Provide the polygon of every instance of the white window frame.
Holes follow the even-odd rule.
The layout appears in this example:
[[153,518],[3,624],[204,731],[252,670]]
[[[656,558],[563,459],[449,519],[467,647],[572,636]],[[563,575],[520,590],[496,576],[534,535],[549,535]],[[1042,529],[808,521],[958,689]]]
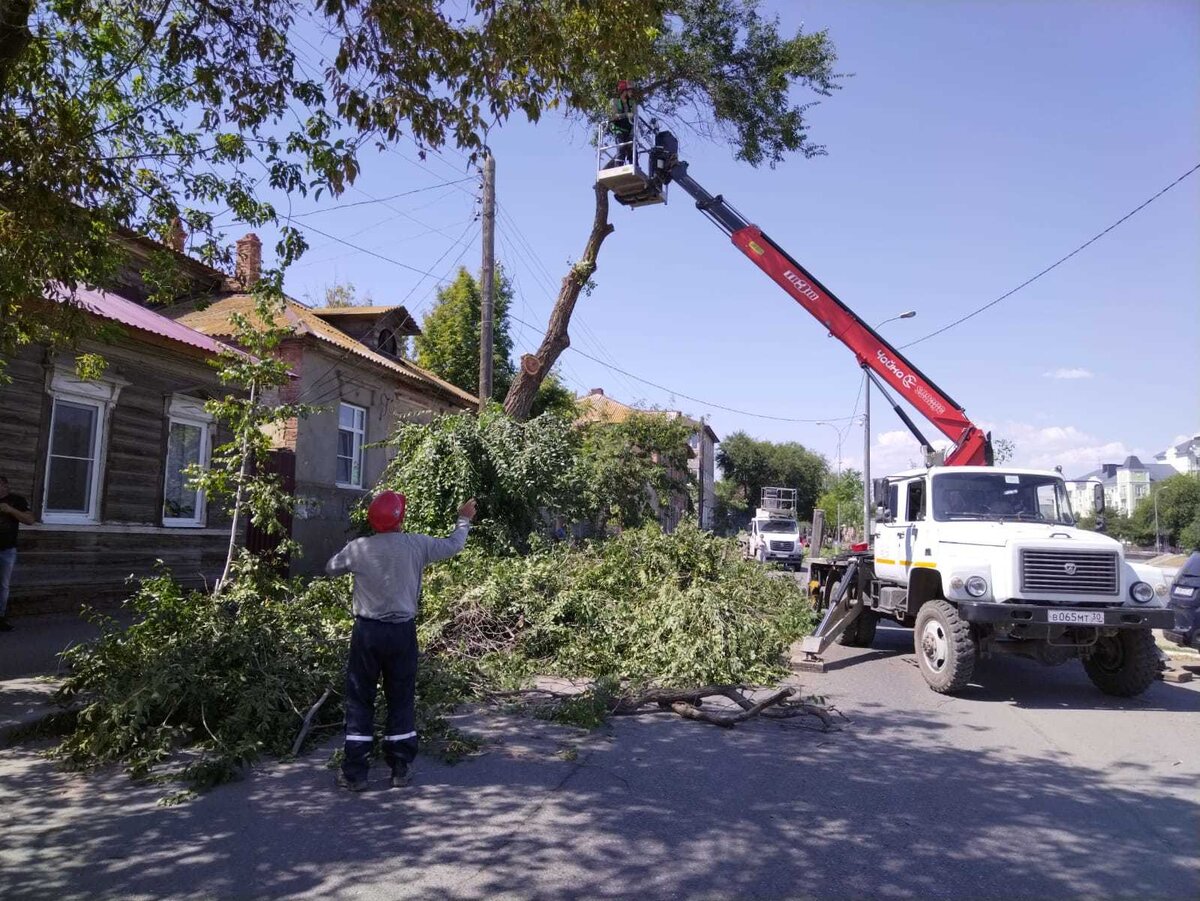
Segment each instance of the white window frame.
[[[113,377],[88,381],[80,380],[75,374],[73,365],[63,362],[55,365],[48,377],[46,389],[53,399],[47,446],[42,493],[41,522],[52,524],[85,524],[98,522],[100,490],[104,480],[106,451],[110,416],[121,390],[129,382]],[[48,509],[54,430],[58,402],[90,407],[96,411],[96,426],[93,437],[88,505],[86,511],[52,511]]]
[[168,454],[164,454],[163,489],[163,503],[160,511],[162,526],[170,528],[203,528],[206,523],[207,506],[205,493],[201,490],[197,491],[195,516],[190,517],[168,517],[165,512],[166,496],[169,475],[167,468],[171,427],[175,424],[199,428],[201,433],[199,466],[205,470],[209,467],[211,455],[211,439],[213,416],[204,409],[203,402],[197,399],[177,395],[172,397],[167,412],[168,425],[167,448]]
[[[367,408],[340,400],[338,408],[337,430],[338,436],[338,444],[335,448],[335,484],[341,488],[362,489],[364,479]],[[344,429],[350,432],[356,440],[352,447],[351,468],[351,481],[344,482],[337,479],[337,461],[343,458],[340,452],[340,433],[344,430],[341,424],[341,413],[343,408],[347,408],[361,415],[361,428]],[[358,482],[353,481],[356,462]]]

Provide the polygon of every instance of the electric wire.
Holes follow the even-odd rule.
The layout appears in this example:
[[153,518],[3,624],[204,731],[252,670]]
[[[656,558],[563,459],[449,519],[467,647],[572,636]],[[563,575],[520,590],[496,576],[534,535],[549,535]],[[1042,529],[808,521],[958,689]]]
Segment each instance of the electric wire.
[[1122,224],[1165,194],[1200,169],[1200,163],[1197,164],[1152,196],[1066,255],[1007,292],[960,318],[924,336],[900,346],[900,349],[906,349],[945,332],[963,323],[1005,300],[1052,271]]

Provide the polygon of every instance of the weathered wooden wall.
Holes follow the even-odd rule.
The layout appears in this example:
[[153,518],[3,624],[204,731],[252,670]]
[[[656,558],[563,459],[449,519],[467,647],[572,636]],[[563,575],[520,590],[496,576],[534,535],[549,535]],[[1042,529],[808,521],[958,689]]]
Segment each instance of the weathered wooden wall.
[[52,397],[45,390],[51,361],[44,348],[27,348],[6,362],[11,384],[0,386],[0,470],[9,478],[11,490],[28,498],[38,524],[21,528],[9,609],[12,614],[78,610],[82,604],[115,602],[129,595],[128,577],[150,575],[160,559],[183,581],[199,587],[220,574],[227,542],[226,519],[219,504],[210,501],[206,528],[166,528],[161,525],[168,403],[173,393],[199,394],[220,392],[214,370],[198,354],[164,341],[124,338],[115,343],[81,348],[102,354],[108,360],[108,373],[130,382],[122,389],[109,421],[97,524],[61,525],[40,522]]

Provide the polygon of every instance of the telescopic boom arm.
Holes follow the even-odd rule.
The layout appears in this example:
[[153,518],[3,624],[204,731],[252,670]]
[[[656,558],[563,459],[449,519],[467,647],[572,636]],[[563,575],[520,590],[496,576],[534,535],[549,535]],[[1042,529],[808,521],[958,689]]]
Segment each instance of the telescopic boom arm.
[[[841,301],[835,295],[756,226],[748,221],[719,195],[711,195],[688,174],[688,164],[674,157],[674,137],[662,132],[657,167],[663,182],[673,182],[695,199],[697,207],[722,229],[743,253],[854,353],[861,367],[878,377],[874,381],[895,390],[955,444],[945,457],[945,465],[992,465],[990,437],[972,423],[961,407]],[[927,451],[933,450],[908,417],[896,406],[897,411]]]

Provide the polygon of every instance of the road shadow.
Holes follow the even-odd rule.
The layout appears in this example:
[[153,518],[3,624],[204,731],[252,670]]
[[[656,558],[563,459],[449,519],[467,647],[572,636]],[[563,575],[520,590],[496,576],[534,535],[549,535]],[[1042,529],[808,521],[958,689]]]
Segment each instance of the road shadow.
[[944,720],[884,707],[856,712],[852,727],[828,735],[780,722],[755,722],[727,731],[674,718],[619,719],[611,729],[589,735],[509,719],[492,729],[504,741],[493,752],[451,768],[422,759],[417,784],[407,791],[373,790],[357,796],[337,792],[319,754],[272,769],[176,808],[156,807],[162,787],[134,784],[117,772],[69,775],[24,750],[0,753],[5,829],[0,895],[6,898],[160,897],[683,898],[1196,898],[1198,890],[1195,769],[1150,781],[1124,769],[1118,779],[1053,756],[990,746],[984,733],[970,749],[949,746]]

